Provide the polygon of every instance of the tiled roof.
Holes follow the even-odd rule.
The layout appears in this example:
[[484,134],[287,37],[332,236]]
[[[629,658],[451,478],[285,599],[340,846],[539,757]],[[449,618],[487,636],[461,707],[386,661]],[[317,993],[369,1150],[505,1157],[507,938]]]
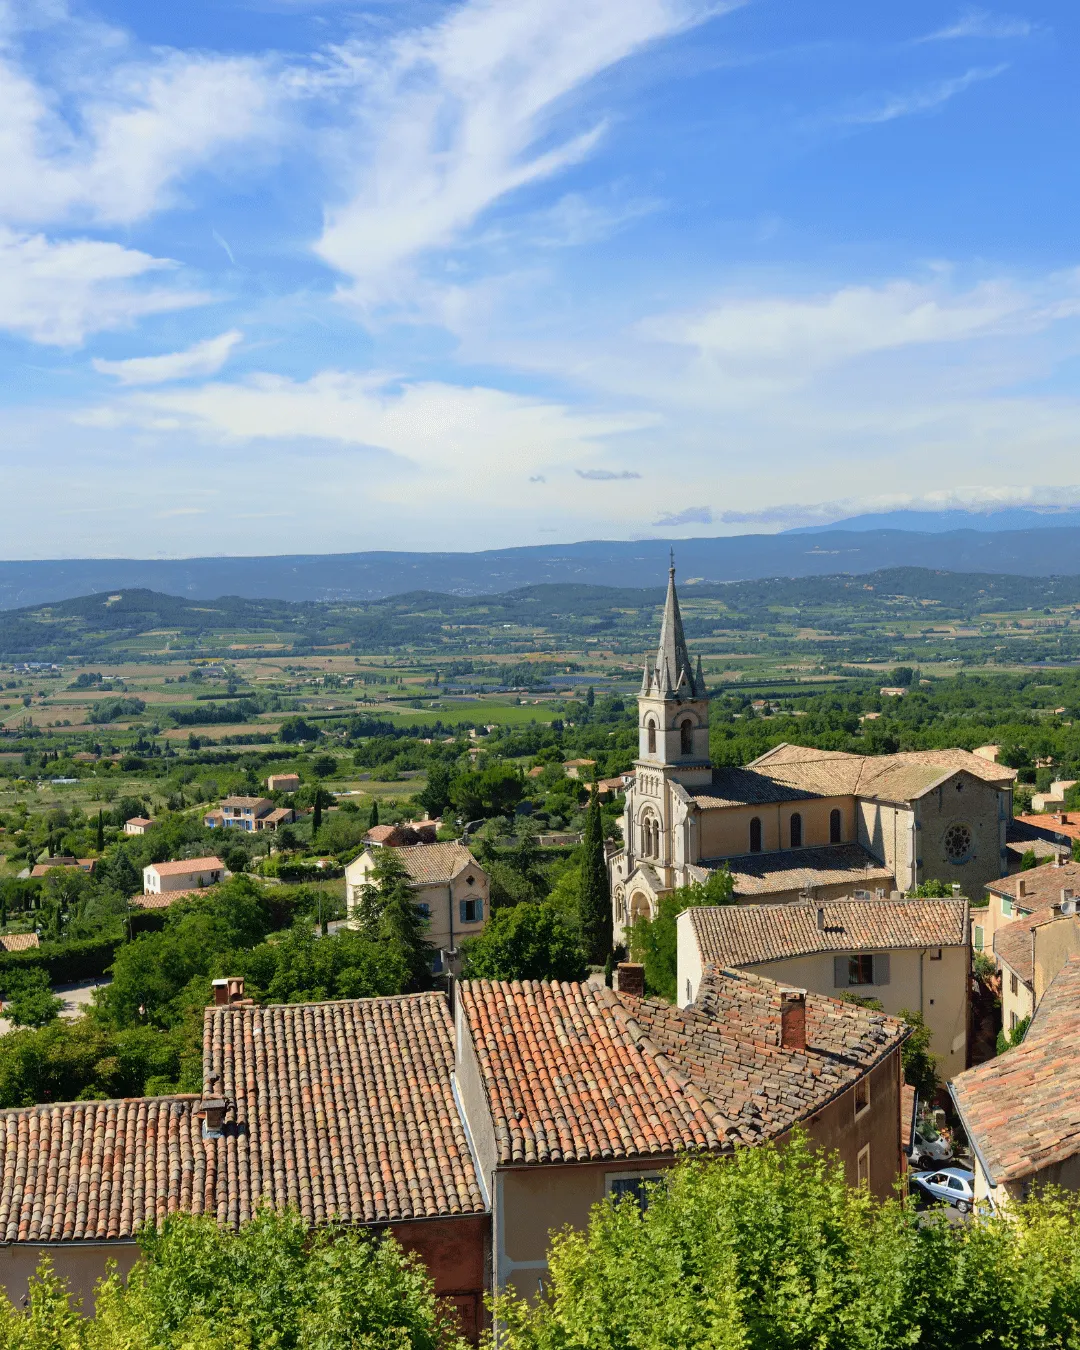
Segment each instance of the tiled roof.
[[150,865],[156,870],[159,876],[184,875],[201,871],[224,870],[224,863],[215,856],[211,856],[184,860],[156,863]]
[[467,848],[456,842],[413,845],[395,848],[394,852],[404,866],[410,880],[422,884],[434,884],[449,881],[466,868],[473,868],[482,873],[482,868]]
[[1018,816],[1016,820],[1035,829],[1039,830],[1050,836],[1056,836],[1073,840],[1080,839],[1080,812],[1073,811],[1056,814],[1050,813],[1031,813]]
[[212,1206],[214,1176],[201,1139],[201,1121],[192,1113],[197,1100],[186,1096],[41,1106],[0,1112],[0,1238],[7,1243],[131,1238],[146,1219],[158,1220],[178,1209],[199,1213]]
[[715,809],[738,805],[752,805],[774,803],[811,798],[816,795],[813,791],[797,790],[776,782],[766,774],[756,772],[751,768],[728,766],[714,768],[711,785],[690,792],[693,801],[703,809]]
[[207,895],[213,891],[213,887],[193,887],[166,891],[158,893],[146,893],[131,897],[129,903],[138,908],[146,910],[154,910],[165,909],[177,902],[193,895]]
[[151,818],[137,816],[129,819],[124,823],[128,825],[134,825],[146,827],[154,824]]
[[1046,991],[1021,1045],[956,1077],[949,1085],[966,1129],[993,1184],[1019,1179],[1080,1153],[1080,1056],[1075,1051],[1080,1032],[1080,959],[1073,958],[1063,967]]
[[249,1217],[262,1195],[275,1204],[293,1204],[308,1221],[322,1222],[336,1215],[344,1221],[365,1223],[484,1211],[485,1205],[452,1089],[453,1030],[445,998],[437,993],[408,996],[271,1007],[224,1007],[207,1009],[204,1024],[204,1079],[207,1086],[235,1102],[235,1111],[215,1149],[218,1218],[233,1225]]
[[854,1005],[809,993],[806,1000],[807,1051],[780,1048],[780,985],[756,976],[709,969],[702,980],[697,1003],[687,1010],[582,984],[471,981],[458,986],[462,1009],[470,1026],[493,1121],[500,1164],[588,1161],[668,1155],[687,1150],[729,1151],[737,1142],[754,1143],[781,1133],[843,1091],[905,1038],[907,1031],[899,1021]]
[[258,808],[265,808],[269,810],[274,804],[271,800],[263,797],[247,796],[229,796],[222,800],[221,806],[227,808],[238,807],[242,809],[254,810]]
[[6,952],[12,952],[36,948],[40,945],[39,938],[36,933],[20,933],[0,936],[0,945]]
[[[961,899],[918,900],[865,900],[844,899],[820,903],[757,904],[691,908],[687,913],[703,962],[738,967],[821,952],[877,951],[967,945],[967,902]],[[823,916],[823,927],[818,926],[818,914]]]
[[265,823],[276,823],[294,815],[293,809],[285,807],[279,807],[269,812],[264,818]]
[[734,878],[736,895],[740,897],[761,897],[821,886],[844,885],[854,889],[893,886],[894,874],[857,843],[742,855],[715,863],[728,867]]
[[[995,895],[1018,901],[1028,910],[1044,907],[1061,899],[1061,890],[1069,890],[1080,896],[1080,862],[1070,862],[1058,866],[1044,865],[987,884],[985,889]],[[1019,883],[1023,883],[1024,893],[1021,897],[1018,890]]]
[[1079,924],[1080,920],[1077,916],[1063,916],[1048,905],[1014,919],[996,930],[994,934],[993,946],[994,954],[1030,987],[1034,978],[1033,961],[1033,942],[1032,935],[1034,930],[1056,920],[1064,923]]
[[792,790],[799,789],[817,795],[854,795],[892,801],[907,801],[916,798],[958,770],[963,770],[986,782],[1007,786],[1016,778],[1015,771],[960,749],[916,751],[880,756],[864,756],[783,744],[765,753],[748,766],[750,770],[767,776]]
[[382,824],[371,827],[364,837],[366,841],[380,844],[395,837],[400,831],[400,826],[391,824]]

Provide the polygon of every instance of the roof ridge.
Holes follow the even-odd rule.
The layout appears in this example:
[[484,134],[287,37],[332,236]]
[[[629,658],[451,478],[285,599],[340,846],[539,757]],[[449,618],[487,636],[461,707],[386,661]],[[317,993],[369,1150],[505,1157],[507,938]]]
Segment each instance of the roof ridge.
[[76,1099],[67,1101],[45,1102],[34,1103],[26,1106],[17,1106],[0,1108],[0,1118],[15,1115],[24,1115],[73,1107],[84,1108],[94,1107],[99,1108],[122,1105],[149,1105],[167,1103],[181,1103],[198,1102],[203,1100],[203,1092],[196,1093],[182,1093],[100,1099]]

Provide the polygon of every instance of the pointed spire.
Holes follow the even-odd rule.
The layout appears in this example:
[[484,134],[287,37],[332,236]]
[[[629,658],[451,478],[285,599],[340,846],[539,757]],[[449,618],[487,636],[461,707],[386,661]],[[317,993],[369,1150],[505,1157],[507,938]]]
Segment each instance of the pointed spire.
[[656,662],[657,684],[663,694],[673,693],[693,696],[695,688],[694,675],[687,648],[675,585],[674,555],[672,550],[669,571],[668,589]]
[[695,697],[700,698],[706,698],[706,690],[701,655],[699,654],[697,658],[696,670],[694,679],[695,689]]

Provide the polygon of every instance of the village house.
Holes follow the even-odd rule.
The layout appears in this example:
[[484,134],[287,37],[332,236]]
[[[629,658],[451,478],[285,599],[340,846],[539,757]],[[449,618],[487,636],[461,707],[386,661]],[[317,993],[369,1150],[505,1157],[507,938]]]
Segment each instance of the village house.
[[583,1230],[592,1206],[606,1196],[634,1195],[647,1204],[647,1183],[688,1152],[728,1155],[737,1146],[784,1139],[800,1123],[817,1146],[839,1153],[850,1185],[863,1184],[884,1199],[902,1168],[900,1048],[909,1029],[889,1016],[750,975],[712,970],[704,974],[695,1004],[684,1011],[630,994],[582,984],[473,981],[458,986],[455,1082],[492,1212],[493,1282],[531,1297],[546,1274],[549,1233],[567,1224]]
[[572,779],[584,779],[588,777],[591,770],[595,769],[596,761],[588,758],[578,758],[563,762],[563,767],[567,776]]
[[153,819],[147,817],[137,816],[125,821],[123,829],[126,835],[137,836],[143,835],[156,823]]
[[1080,841],[1080,812],[1067,812],[1062,809],[1041,814],[1037,813],[1024,813],[1015,817],[1014,824],[1018,823],[1026,827],[1046,840],[1071,847],[1076,841]]
[[671,567],[657,658],[645,665],[639,697],[639,749],[634,780],[627,788],[622,823],[623,847],[610,854],[609,865],[616,942],[638,917],[654,917],[660,897],[678,887],[705,880],[722,864],[734,873],[736,897],[749,901],[831,898],[861,890],[910,891],[930,878],[956,884],[972,895],[1007,871],[1006,829],[1011,818],[1014,771],[960,749],[908,752],[876,757],[781,744],[744,767],[713,767],[709,751],[709,701],[700,662],[690,661]]
[[49,856],[37,863],[29,872],[29,876],[36,879],[44,877],[49,871],[60,868],[74,868],[92,875],[96,867],[96,859],[88,858],[78,858],[67,856]]
[[1014,920],[1027,917],[1061,899],[1061,891],[1066,890],[1080,895],[1080,863],[1056,859],[1050,863],[998,879],[984,887],[988,903],[984,908],[973,911],[973,945],[977,951],[994,952],[996,932]]
[[294,823],[297,814],[290,808],[277,806],[268,798],[233,796],[224,799],[218,807],[204,815],[204,825],[208,828],[238,828],[248,832],[259,831],[275,831],[282,825]]
[[677,920],[677,984],[679,1001],[694,1002],[704,972],[710,965],[741,970],[834,997],[844,993],[878,1000],[888,1014],[898,1017],[902,1010],[921,1011],[933,1035],[932,1049],[945,1079],[967,1067],[971,954],[967,900],[879,899],[689,908]]
[[1049,791],[1045,793],[1037,793],[1033,795],[1031,804],[1033,813],[1041,813],[1049,810],[1062,808],[1067,790],[1076,786],[1077,780],[1059,780],[1051,783]]
[[1080,956],[1080,919],[1077,915],[1078,902],[1069,889],[1062,889],[1058,899],[1051,904],[1026,913],[999,928],[994,934],[993,953],[1001,972],[1002,1025],[1005,1032],[1014,1033],[1024,1020],[1034,1015],[1045,992],[1065,963],[1074,956]]
[[1075,1051],[1080,1032],[1080,959],[1074,957],[1063,964],[1044,993],[1021,1045],[958,1076],[948,1086],[974,1153],[975,1198],[1003,1211],[1038,1187],[1054,1185],[1080,1191],[1080,1056]]
[[297,773],[282,773],[268,776],[266,783],[269,792],[292,793],[298,791],[300,786],[300,779]]
[[405,869],[418,907],[428,920],[427,940],[434,946],[433,973],[455,972],[458,964],[458,945],[463,938],[474,936],[483,931],[489,911],[489,875],[465,846],[455,842],[398,846],[382,844],[369,846],[345,868],[347,914],[353,920],[362,901],[364,887],[369,884],[381,849],[391,847]]
[[219,883],[224,878],[225,870],[223,862],[215,856],[205,856],[200,858],[150,864],[143,869],[144,894],[153,895],[190,889],[199,889]]
[[433,822],[414,825],[408,823],[377,825],[368,830],[363,839],[365,846],[378,847],[382,846],[397,847],[408,845],[436,843],[437,825]]

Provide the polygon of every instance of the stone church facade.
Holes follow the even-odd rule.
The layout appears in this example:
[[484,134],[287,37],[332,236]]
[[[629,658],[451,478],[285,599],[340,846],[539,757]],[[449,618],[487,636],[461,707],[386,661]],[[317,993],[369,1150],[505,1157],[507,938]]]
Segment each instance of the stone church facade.
[[771,902],[912,889],[928,879],[944,880],[971,897],[1007,871],[1006,828],[1011,817],[1014,771],[958,749],[912,752],[875,757],[780,744],[745,767],[712,767],[709,748],[709,702],[699,657],[695,666],[687,649],[672,566],[656,659],[646,662],[638,700],[639,750],[622,820],[623,846],[608,858],[616,942],[637,917],[654,917],[660,897],[673,889],[704,880],[721,864],[733,871],[738,900]]

